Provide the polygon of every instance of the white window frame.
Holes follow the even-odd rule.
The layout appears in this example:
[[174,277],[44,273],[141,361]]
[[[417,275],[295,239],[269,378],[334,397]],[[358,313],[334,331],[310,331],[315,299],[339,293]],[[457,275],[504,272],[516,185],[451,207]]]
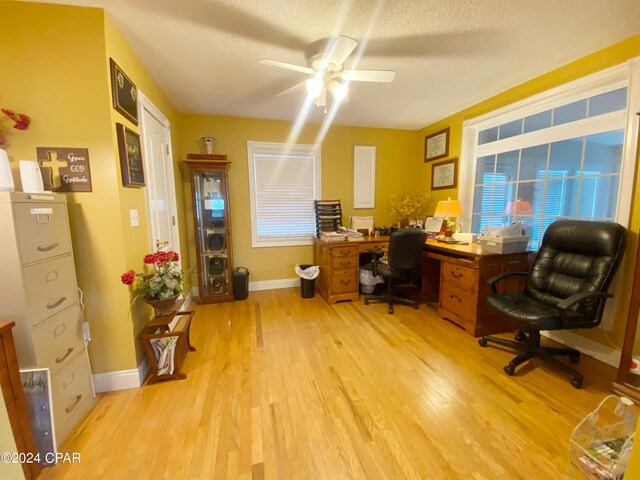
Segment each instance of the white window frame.
[[[463,229],[470,231],[472,218],[476,158],[484,156],[485,152],[508,151],[540,144],[540,138],[545,132],[535,131],[477,146],[479,132],[515,120],[548,110],[583,98],[626,86],[628,90],[628,107],[626,112],[614,112],[560,126],[554,128],[558,139],[573,135],[578,136],[588,135],[589,131],[583,128],[587,123],[594,132],[602,125],[625,130],[616,213],[616,221],[625,227],[629,225],[633,188],[638,128],[638,117],[636,113],[640,108],[640,56],[621,64],[541,93],[467,121],[463,122],[459,187],[459,199],[465,212],[461,222]],[[549,143],[554,141],[547,133],[543,143]]]
[[265,247],[312,245],[315,231],[306,236],[299,236],[285,235],[266,239],[258,237],[256,202],[256,186],[254,154],[262,154],[285,155],[301,155],[314,157],[314,181],[315,199],[320,199],[321,191],[321,144],[294,144],[247,141],[250,204],[252,247],[256,248]]

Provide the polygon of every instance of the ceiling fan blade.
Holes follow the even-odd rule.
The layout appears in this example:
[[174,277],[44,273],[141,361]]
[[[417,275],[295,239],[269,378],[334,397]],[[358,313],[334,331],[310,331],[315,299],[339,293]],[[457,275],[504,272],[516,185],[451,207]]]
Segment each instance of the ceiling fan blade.
[[390,83],[395,79],[395,71],[387,70],[344,70],[340,76],[346,80],[351,81],[374,82]]
[[308,74],[312,74],[315,72],[312,68],[300,66],[283,62],[278,61],[265,58],[259,60],[259,63],[280,68],[286,69]]
[[341,35],[329,41],[334,43],[330,45],[327,53],[324,57],[324,62],[333,64],[337,66],[341,66],[358,45],[357,41],[349,37]]
[[289,96],[293,94],[300,93],[305,90],[305,87],[306,81],[304,81],[288,89],[283,91],[276,95],[278,97]]

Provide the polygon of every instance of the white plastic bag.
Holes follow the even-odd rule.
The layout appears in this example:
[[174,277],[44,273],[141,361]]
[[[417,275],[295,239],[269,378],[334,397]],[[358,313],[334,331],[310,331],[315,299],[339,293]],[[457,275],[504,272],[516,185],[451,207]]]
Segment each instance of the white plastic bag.
[[309,280],[316,279],[319,275],[319,266],[311,266],[305,269],[301,269],[300,265],[296,265],[295,270],[296,274],[301,278]]
[[380,275],[374,276],[371,270],[364,269],[360,269],[360,283],[364,285],[374,285],[384,283],[384,281]]

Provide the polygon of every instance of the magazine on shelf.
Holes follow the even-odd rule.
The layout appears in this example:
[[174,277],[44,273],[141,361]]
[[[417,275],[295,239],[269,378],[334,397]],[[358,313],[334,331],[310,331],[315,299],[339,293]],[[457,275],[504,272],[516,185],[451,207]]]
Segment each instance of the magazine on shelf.
[[153,339],[150,342],[154,352],[157,362],[158,371],[157,374],[160,375],[172,374],[174,370],[174,363],[175,349],[178,337],[176,336],[169,336],[169,337]]

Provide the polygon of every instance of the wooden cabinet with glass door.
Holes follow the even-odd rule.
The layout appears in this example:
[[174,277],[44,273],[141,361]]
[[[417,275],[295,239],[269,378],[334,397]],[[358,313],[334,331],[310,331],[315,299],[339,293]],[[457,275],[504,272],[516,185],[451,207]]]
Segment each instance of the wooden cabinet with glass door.
[[199,303],[212,303],[233,301],[233,262],[229,205],[228,172],[230,164],[225,155],[197,154],[188,154],[185,163],[188,166],[191,182],[195,237],[198,262]]

